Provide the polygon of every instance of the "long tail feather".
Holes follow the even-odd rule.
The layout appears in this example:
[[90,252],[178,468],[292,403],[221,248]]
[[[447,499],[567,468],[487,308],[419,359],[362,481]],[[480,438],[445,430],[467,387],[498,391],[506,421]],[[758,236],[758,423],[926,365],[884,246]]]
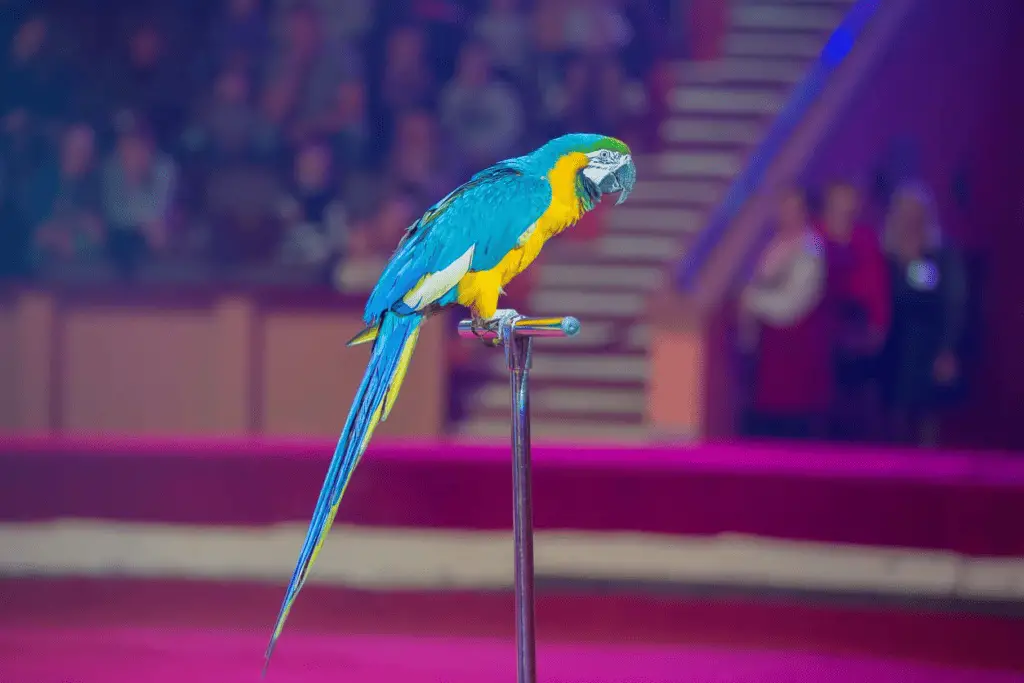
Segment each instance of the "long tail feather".
[[378,329],[367,368],[354,400],[334,453],[292,576],[289,583],[265,656],[264,675],[293,603],[302,587],[332,525],[340,502],[354,470],[367,446],[378,423],[387,418],[404,378],[416,343],[423,318],[419,315],[401,316],[386,314]]

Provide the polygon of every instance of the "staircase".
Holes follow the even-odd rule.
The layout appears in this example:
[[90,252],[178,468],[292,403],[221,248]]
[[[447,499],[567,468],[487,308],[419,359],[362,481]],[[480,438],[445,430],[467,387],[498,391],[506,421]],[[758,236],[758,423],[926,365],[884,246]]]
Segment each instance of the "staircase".
[[[644,425],[648,332],[642,320],[648,295],[663,283],[666,269],[679,260],[792,91],[855,0],[732,0],[732,20],[720,61],[676,64],[677,83],[670,96],[671,117],[660,126],[661,153],[636,158],[638,182],[627,203],[607,213],[605,231],[595,247],[581,254],[559,249],[541,257],[530,315],[576,315],[584,324],[576,339],[538,339],[532,374],[532,433],[542,438],[575,440],[642,439],[647,435]],[[479,391],[473,411],[457,431],[466,436],[506,437],[508,433],[509,388],[504,354],[492,354],[488,361],[491,378]]]

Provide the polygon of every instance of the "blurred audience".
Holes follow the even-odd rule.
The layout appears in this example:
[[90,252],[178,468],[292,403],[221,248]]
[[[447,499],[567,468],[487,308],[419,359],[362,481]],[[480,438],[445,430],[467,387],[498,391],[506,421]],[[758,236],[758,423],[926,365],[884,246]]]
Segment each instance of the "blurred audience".
[[130,31],[121,53],[116,55],[109,69],[104,95],[116,118],[123,120],[139,117],[149,126],[157,143],[164,147],[173,144],[187,115],[191,84],[168,43],[168,36],[155,20],[147,20],[136,25]]
[[252,105],[251,77],[245,67],[235,65],[225,67],[215,79],[211,93],[204,98],[182,138],[183,146],[208,165],[215,167],[245,161],[254,161],[266,158],[274,151],[276,140],[275,131],[265,116]]
[[432,104],[437,77],[428,58],[427,37],[423,29],[415,25],[404,25],[396,28],[387,36],[385,59],[381,87],[381,99],[384,109],[381,113],[387,126],[393,125],[396,118],[401,117],[407,110],[427,107]]
[[169,239],[170,221],[178,170],[173,159],[158,149],[151,133],[141,123],[126,124],[119,136],[115,149],[103,168],[102,183],[102,202],[105,219],[108,227],[107,242],[110,257],[118,273],[125,278],[134,276],[143,262],[166,247]]
[[832,329],[827,292],[827,250],[824,238],[814,227],[805,192],[793,187],[781,197],[776,232],[757,266],[752,280],[743,291],[740,302],[740,341],[744,351],[753,354],[754,389],[745,431],[750,435],[797,438],[820,437],[831,402],[833,385]]
[[837,438],[858,438],[866,433],[877,432],[880,426],[872,423],[872,416],[876,414],[878,357],[888,332],[891,310],[889,291],[889,273],[877,233],[861,221],[862,197],[860,189],[848,182],[835,182],[826,189],[822,214],[821,229],[827,240],[829,290],[834,299],[838,321],[835,357],[836,400],[832,426],[833,436]]
[[296,129],[296,137],[302,141],[310,137],[322,138],[328,141],[339,164],[346,169],[362,169],[368,165],[371,141],[371,133],[367,109],[367,96],[364,83],[356,79],[342,81],[338,86],[332,103],[319,114],[299,124]]
[[532,37],[529,19],[523,10],[521,0],[490,0],[486,9],[478,16],[473,25],[473,33],[475,38],[487,46],[494,68],[503,76],[519,83],[528,82],[531,63]]
[[27,217],[32,228],[33,259],[39,267],[62,263],[96,261],[102,254],[105,232],[102,210],[100,180],[96,160],[95,133],[89,125],[79,123],[69,126],[63,136],[59,153],[44,163],[33,182]]
[[11,39],[0,74],[0,98],[5,133],[12,137],[20,137],[37,128],[51,123],[63,113],[67,90],[71,85],[69,78],[70,73],[60,56],[53,37],[49,20],[42,13],[29,17],[21,23]]
[[519,146],[524,132],[524,111],[518,96],[511,86],[493,76],[488,49],[482,42],[468,42],[462,49],[456,74],[441,92],[439,106],[440,120],[447,136],[454,144],[462,162],[470,168],[482,168],[520,152]]
[[938,443],[938,416],[965,397],[964,336],[968,312],[968,279],[962,256],[945,238],[932,191],[917,180],[896,187],[887,207],[882,238],[860,220],[860,190],[848,183],[835,183],[827,188],[820,224],[816,227],[804,193],[793,189],[782,198],[776,231],[739,299],[738,341],[747,361],[750,394],[742,428],[747,435],[792,438],[829,436],[842,440],[876,440],[933,446]]
[[406,112],[399,121],[386,162],[385,184],[390,187],[406,187],[410,193],[418,194],[422,199],[424,209],[452,190],[460,171],[461,160],[449,151],[443,150],[436,121],[425,109],[414,109]]
[[323,141],[309,141],[297,150],[294,161],[293,176],[281,204],[280,213],[285,232],[280,259],[284,264],[312,267],[318,270],[327,267],[331,259],[340,257],[345,244],[346,212],[340,198],[335,164],[331,147]]
[[896,190],[886,219],[884,241],[891,275],[892,325],[883,351],[881,374],[890,438],[901,442],[937,445],[937,412],[958,398],[962,381],[959,357],[967,312],[967,280],[960,254],[945,242],[931,190],[921,184],[912,182]]
[[[636,46],[630,20],[641,22],[644,37],[651,33],[651,10],[610,2],[491,0],[469,3],[439,0],[386,3],[376,0],[217,0],[213,3],[126,5],[103,0],[97,8],[21,15],[11,23],[0,71],[0,214],[0,275],[48,277],[68,263],[95,260],[103,248],[121,276],[130,276],[162,261],[161,273],[232,273],[228,265],[301,270],[318,279],[324,266],[350,256],[364,259],[393,248],[394,225],[414,216],[481,167],[563,132],[597,129],[616,135],[641,136],[651,97],[645,90],[650,45]],[[192,267],[207,262],[221,270]]]
[[224,69],[230,67],[243,69],[250,78],[257,78],[261,76],[265,67],[265,59],[270,43],[270,33],[267,19],[260,0],[226,0],[218,16],[210,23],[209,53],[201,56],[206,58],[208,73],[222,73]]

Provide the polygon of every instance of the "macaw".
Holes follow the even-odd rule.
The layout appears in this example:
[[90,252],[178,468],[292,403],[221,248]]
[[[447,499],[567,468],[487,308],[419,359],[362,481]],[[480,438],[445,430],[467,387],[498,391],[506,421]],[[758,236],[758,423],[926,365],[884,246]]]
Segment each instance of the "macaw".
[[468,307],[478,330],[493,324],[502,288],[534,261],[547,240],[563,231],[596,206],[604,194],[619,193],[617,204],[621,204],[634,187],[636,173],[629,146],[617,139],[601,135],[576,133],[553,139],[529,154],[500,162],[482,171],[429,208],[404,234],[368,299],[364,314],[365,329],[348,342],[349,346],[373,342],[370,358],[335,450],[265,655],[267,666],[292,605],[304,583],[333,522],[351,476],[367,446],[377,424],[387,419],[406,373],[423,321],[439,310],[457,304]]

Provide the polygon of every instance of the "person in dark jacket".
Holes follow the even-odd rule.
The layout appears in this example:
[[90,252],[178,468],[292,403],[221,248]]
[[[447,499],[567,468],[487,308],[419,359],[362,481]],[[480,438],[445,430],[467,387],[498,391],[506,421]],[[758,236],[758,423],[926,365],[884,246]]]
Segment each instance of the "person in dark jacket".
[[932,194],[924,185],[913,183],[899,188],[893,197],[885,226],[885,246],[891,275],[892,323],[882,354],[881,373],[884,399],[892,436],[897,441],[933,445],[937,437],[937,413],[958,397],[962,385],[959,353],[966,315],[967,289],[965,270],[959,254],[944,242]]
[[825,194],[820,228],[827,241],[828,289],[833,302],[837,324],[834,366],[835,388],[830,429],[832,437],[839,440],[869,440],[881,431],[877,425],[878,359],[889,327],[891,311],[886,261],[876,230],[861,220],[863,200],[859,189],[848,181],[838,181],[829,186]]

